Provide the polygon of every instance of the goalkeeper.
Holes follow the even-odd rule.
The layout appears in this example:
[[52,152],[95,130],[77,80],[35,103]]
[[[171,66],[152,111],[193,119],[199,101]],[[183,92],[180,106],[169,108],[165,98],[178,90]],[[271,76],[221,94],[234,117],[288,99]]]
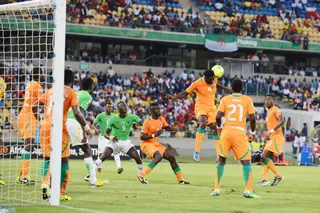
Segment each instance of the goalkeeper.
[[216,89],[220,88],[230,92],[232,91],[231,88],[226,87],[218,83],[218,79],[215,76],[214,72],[208,69],[204,72],[204,76],[195,81],[184,91],[174,96],[174,95],[167,94],[166,97],[169,100],[173,100],[182,99],[186,97],[195,91],[197,96],[195,107],[195,115],[198,121],[198,128],[196,134],[196,140],[194,154],[193,158],[195,162],[200,162],[200,147],[204,136],[204,132],[207,125],[213,131],[214,139],[216,146],[216,151],[220,139],[217,133],[216,124],[216,118],[215,120],[217,109],[216,111],[215,100]]

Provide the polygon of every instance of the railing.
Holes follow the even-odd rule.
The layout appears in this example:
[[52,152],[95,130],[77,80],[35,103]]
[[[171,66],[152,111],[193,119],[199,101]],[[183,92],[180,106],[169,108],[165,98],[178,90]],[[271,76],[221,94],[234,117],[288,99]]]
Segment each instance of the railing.
[[109,63],[109,60],[114,64],[139,65],[142,66],[169,67],[172,68],[183,68],[194,69],[194,64],[195,58],[190,58],[190,60],[187,60],[180,57],[168,56],[161,56],[153,55],[146,58],[147,59],[142,59],[133,61],[130,59],[118,59],[115,57],[110,58],[106,57],[105,58],[101,57],[95,57],[87,56],[83,57],[79,56],[66,56],[66,61],[81,61],[93,63]]

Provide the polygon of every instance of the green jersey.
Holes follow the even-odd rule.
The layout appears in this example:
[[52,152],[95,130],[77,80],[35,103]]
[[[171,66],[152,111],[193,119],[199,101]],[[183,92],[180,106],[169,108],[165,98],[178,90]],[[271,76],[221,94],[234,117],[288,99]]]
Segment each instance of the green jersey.
[[130,132],[131,132],[134,121],[135,123],[139,123],[141,120],[139,117],[133,114],[129,114],[129,112],[124,118],[120,118],[119,114],[118,114],[111,118],[110,122],[108,123],[108,127],[106,127],[111,129],[111,133],[110,134],[111,136],[115,136],[120,140],[128,140]]
[[[81,90],[77,92],[79,102],[79,106],[85,111],[87,110],[92,101],[92,97],[89,93],[89,92],[85,90]],[[68,118],[70,118],[76,120],[74,113],[71,107],[68,114]]]
[[108,124],[110,121],[113,116],[114,118],[114,115],[113,114],[107,115],[106,112],[105,112],[98,114],[98,115],[94,121],[94,125],[99,125],[100,127],[101,132],[100,135],[103,136],[105,135]]

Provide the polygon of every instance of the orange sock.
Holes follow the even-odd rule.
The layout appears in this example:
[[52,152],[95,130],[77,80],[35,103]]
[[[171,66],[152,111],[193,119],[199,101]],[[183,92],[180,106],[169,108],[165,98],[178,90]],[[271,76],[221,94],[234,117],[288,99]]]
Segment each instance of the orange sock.
[[224,166],[219,166],[219,164],[216,168],[215,181],[215,188],[213,189],[220,189],[222,182],[222,178],[224,170]]
[[268,171],[269,169],[267,165],[263,164],[262,167],[262,180],[268,180]]
[[200,146],[201,146],[204,135],[204,129],[200,128],[198,128],[196,134],[196,139],[195,148],[194,152],[199,152],[200,154]]
[[173,170],[175,174],[178,181],[178,182],[183,180],[182,175],[182,173],[180,167],[179,166],[174,169]]
[[156,165],[151,162],[148,163],[148,164],[139,175],[140,177],[145,178],[147,174],[151,172]]
[[266,164],[270,170],[274,173],[277,178],[279,178],[281,176],[279,172],[273,162],[269,157],[268,160],[263,164]]
[[218,136],[213,136],[213,141],[215,145],[216,152],[217,156],[219,156],[220,144],[220,137]]
[[42,182],[42,184],[50,185],[50,169],[48,169],[47,173]]
[[252,170],[251,165],[244,165],[243,168],[243,173],[245,184],[245,190],[252,192]]

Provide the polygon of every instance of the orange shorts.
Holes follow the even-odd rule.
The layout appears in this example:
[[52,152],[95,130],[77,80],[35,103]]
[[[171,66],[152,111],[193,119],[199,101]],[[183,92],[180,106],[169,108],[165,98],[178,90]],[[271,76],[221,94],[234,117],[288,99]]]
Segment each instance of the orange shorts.
[[30,114],[22,113],[21,112],[18,116],[18,130],[19,138],[20,140],[24,140],[29,138],[34,139],[36,136],[37,120],[33,113],[31,112]]
[[[45,120],[41,123],[40,130],[40,146],[42,151],[43,157],[50,157],[51,147],[51,132],[52,124],[51,120]],[[70,155],[70,151],[69,136],[66,128],[63,128],[62,141],[62,158],[71,156]]]
[[273,155],[278,156],[284,144],[285,140],[285,139],[282,133],[280,134],[271,135],[270,139],[266,144],[264,150],[267,150],[273,153]]
[[147,155],[147,156],[149,159],[153,159],[154,158],[154,154],[158,151],[163,155],[163,154],[166,150],[166,147],[162,145],[158,142],[153,142],[155,143],[141,143],[140,147],[142,152]]
[[251,153],[249,149],[249,145],[248,138],[244,131],[236,129],[228,128],[222,130],[220,140],[220,151],[219,155],[223,157],[228,157],[229,151],[232,150],[235,160],[250,160],[251,158]]
[[214,123],[216,122],[216,118],[217,110],[214,108],[207,109],[203,107],[197,106],[195,109],[195,113],[197,120],[201,115],[205,115],[207,118],[207,125],[212,124],[210,123]]

